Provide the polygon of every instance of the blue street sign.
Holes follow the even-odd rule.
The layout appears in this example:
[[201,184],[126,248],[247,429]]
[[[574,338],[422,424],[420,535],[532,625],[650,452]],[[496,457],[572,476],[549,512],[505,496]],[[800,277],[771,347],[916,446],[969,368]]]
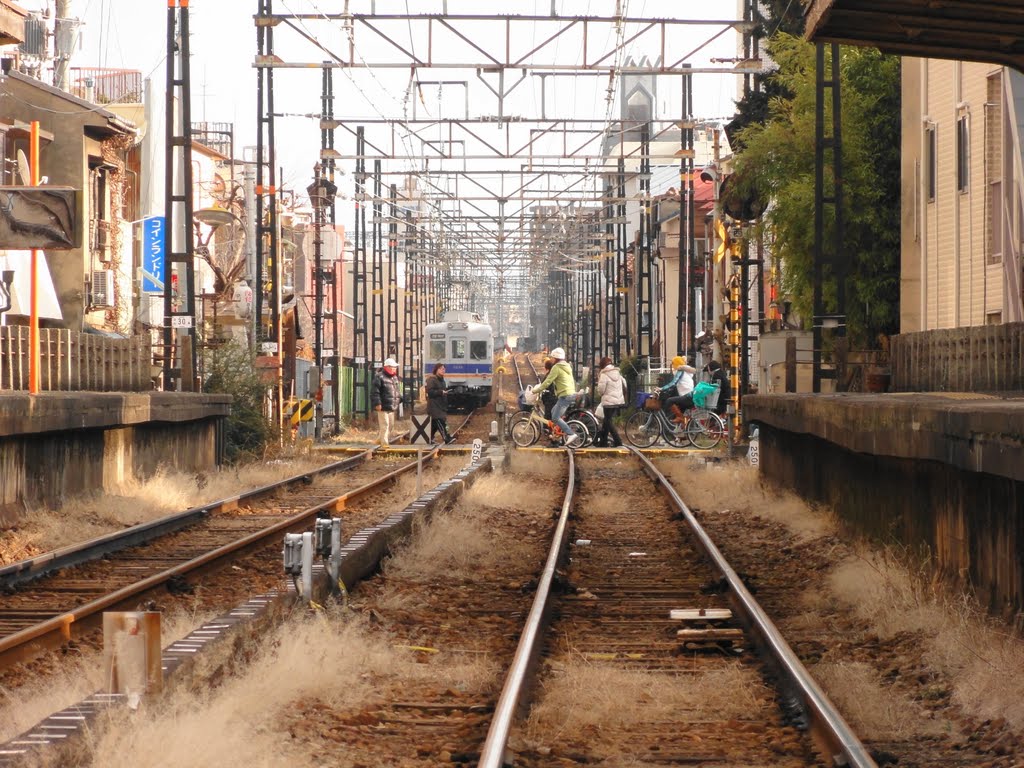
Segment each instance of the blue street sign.
[[164,275],[165,247],[165,216],[154,216],[143,219],[143,242],[142,267],[143,272],[142,291],[150,293],[162,293],[164,289],[163,283]]

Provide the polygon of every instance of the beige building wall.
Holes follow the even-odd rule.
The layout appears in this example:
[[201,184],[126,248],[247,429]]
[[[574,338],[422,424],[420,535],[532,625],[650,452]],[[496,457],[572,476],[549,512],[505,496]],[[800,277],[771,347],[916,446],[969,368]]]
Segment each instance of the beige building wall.
[[1012,232],[1018,228],[1012,212],[1019,208],[1020,164],[1008,71],[1001,67],[987,64],[907,58],[903,62],[902,104],[902,193],[901,332],[973,326],[1020,320],[1019,268]]

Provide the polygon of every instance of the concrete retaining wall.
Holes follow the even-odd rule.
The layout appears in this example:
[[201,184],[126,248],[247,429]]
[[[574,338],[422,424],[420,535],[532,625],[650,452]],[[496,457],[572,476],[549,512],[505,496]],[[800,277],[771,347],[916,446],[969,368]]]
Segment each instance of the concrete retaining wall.
[[832,508],[854,530],[881,542],[894,543],[931,559],[938,572],[958,585],[971,587],[992,612],[1024,625],[1024,446],[1024,400],[945,395],[905,395],[754,396],[745,400],[745,414],[760,426],[759,465],[764,478]]
[[43,394],[35,396],[0,394],[0,528],[15,524],[21,515],[36,507],[58,508],[73,496],[112,489],[125,481],[148,478],[161,466],[187,471],[203,471],[217,467],[223,459],[223,419],[229,412],[230,397],[169,393],[135,394],[82,393],[66,394]]

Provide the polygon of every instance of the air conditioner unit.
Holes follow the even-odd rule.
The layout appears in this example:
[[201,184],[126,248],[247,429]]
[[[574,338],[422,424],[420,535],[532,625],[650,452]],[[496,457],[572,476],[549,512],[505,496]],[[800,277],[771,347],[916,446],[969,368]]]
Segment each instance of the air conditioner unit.
[[91,279],[91,305],[94,307],[115,307],[115,287],[114,274],[113,270],[105,269],[92,272]]

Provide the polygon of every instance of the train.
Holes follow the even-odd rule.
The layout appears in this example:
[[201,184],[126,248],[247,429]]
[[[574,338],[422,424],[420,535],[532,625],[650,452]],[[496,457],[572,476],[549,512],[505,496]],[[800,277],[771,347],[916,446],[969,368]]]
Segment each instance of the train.
[[424,375],[429,375],[436,364],[441,363],[446,367],[445,379],[450,389],[449,398],[450,407],[474,407],[487,404],[490,400],[493,381],[494,353],[494,340],[491,326],[476,313],[464,310],[452,310],[444,313],[440,322],[426,324],[424,331]]

